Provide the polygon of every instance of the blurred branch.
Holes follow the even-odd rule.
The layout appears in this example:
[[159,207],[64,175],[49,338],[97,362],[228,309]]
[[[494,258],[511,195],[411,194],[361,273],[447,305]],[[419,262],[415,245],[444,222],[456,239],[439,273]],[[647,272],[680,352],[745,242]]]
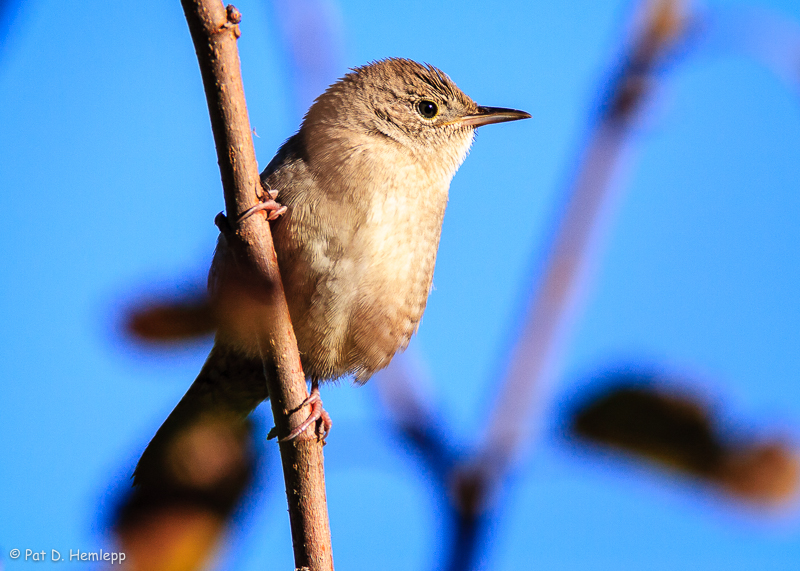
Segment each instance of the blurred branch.
[[149,479],[148,485],[127,489],[123,502],[114,517],[113,527],[123,550],[130,558],[125,564],[137,571],[191,571],[205,568],[236,508],[242,504],[242,499],[252,494],[254,477],[259,460],[259,451],[256,445],[252,422],[224,415],[208,415],[187,426],[174,437],[169,446],[169,452],[158,466],[158,477]]
[[724,430],[718,414],[692,392],[668,384],[656,376],[626,373],[613,375],[602,388],[589,395],[570,414],[568,433],[584,441],[623,451],[636,458],[647,460],[654,464],[701,480],[729,494],[756,504],[777,506],[796,496],[800,482],[800,465],[795,451],[778,439],[764,440],[751,434],[747,435]]
[[381,400],[391,419],[391,423],[404,443],[412,450],[417,459],[427,466],[434,482],[434,488],[439,494],[439,501],[445,514],[439,518],[443,526],[452,532],[444,567],[447,571],[464,571],[472,568],[485,521],[482,498],[484,494],[483,479],[474,477],[474,472],[464,469],[463,458],[447,444],[446,427],[439,422],[445,415],[430,404],[436,400],[429,393],[427,379],[412,345],[404,354],[397,356],[385,370],[379,373],[379,382],[375,383]]
[[627,149],[628,139],[643,109],[651,99],[659,72],[680,43],[686,39],[691,19],[682,0],[650,0],[642,3],[629,48],[617,70],[612,74],[574,180],[567,193],[563,211],[559,213],[550,242],[546,247],[537,285],[533,288],[523,327],[511,354],[506,375],[500,386],[481,449],[463,470],[460,482],[474,496],[471,516],[462,520],[460,534],[468,536],[492,503],[525,445],[531,438],[532,420],[546,407],[548,386],[587,278],[589,262],[598,245],[601,221],[608,208],[617,172]]
[[136,340],[156,344],[183,342],[203,336],[209,336],[217,330],[217,322],[207,294],[200,295],[186,295],[180,298],[167,299],[154,297],[148,300],[139,300],[128,311],[122,323],[129,337]]
[[292,79],[292,99],[296,113],[301,116],[308,110],[315,98],[337,79],[337,75],[342,69],[344,37],[341,20],[340,8],[335,0],[271,0],[289,61],[288,73]]
[[564,211],[560,213],[540,271],[540,281],[533,290],[523,328],[511,355],[510,364],[489,423],[480,463],[489,462],[501,473],[508,469],[530,435],[530,420],[534,411],[545,404],[545,389],[581,293],[579,287],[585,283],[588,263],[597,245],[600,222],[614,185],[614,177],[626,150],[628,138],[640,112],[651,99],[658,73],[679,42],[685,38],[689,18],[681,1],[673,0],[655,0],[644,4],[644,21],[636,30],[629,52],[625,55],[619,68],[612,76],[573,183],[567,194]]
[[[216,146],[229,220],[236,221],[240,214],[260,203],[262,192],[242,84],[237,46],[239,14],[231,5],[226,10],[218,0],[181,0],[200,64]],[[278,434],[287,434],[308,416],[307,407],[301,406],[308,394],[280,277],[268,222],[265,216],[256,215],[243,219],[227,237],[235,254],[242,285],[246,286],[256,314],[265,317],[257,320],[257,334],[266,366],[274,367],[277,373],[266,375],[273,414]],[[324,482],[322,443],[314,439],[298,439],[280,444],[293,539],[295,564],[297,568],[305,567],[313,571],[332,570],[333,566]]]
[[388,367],[379,373],[378,393],[385,409],[391,413],[393,427],[406,444],[416,451],[421,461],[425,463],[440,489],[446,489],[451,472],[456,464],[457,454],[446,444],[445,427],[434,421],[444,416],[441,412],[433,409],[431,404],[436,400],[429,393],[430,383],[426,382],[429,378],[422,370],[421,364],[412,346],[404,353],[396,356]]

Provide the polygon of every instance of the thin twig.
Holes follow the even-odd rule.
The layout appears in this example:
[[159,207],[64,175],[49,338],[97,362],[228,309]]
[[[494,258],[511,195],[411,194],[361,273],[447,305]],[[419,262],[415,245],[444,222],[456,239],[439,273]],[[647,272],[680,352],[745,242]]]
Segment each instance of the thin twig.
[[[241,77],[237,46],[239,14],[231,5],[226,10],[218,0],[181,0],[197,54],[207,98],[229,220],[237,220],[239,214],[258,204],[262,194]],[[301,406],[308,394],[280,277],[268,222],[265,216],[253,215],[236,225],[229,238],[240,269],[246,273],[249,295],[259,307],[257,313],[269,318],[259,319],[257,331],[266,366],[274,369],[275,374],[266,374],[273,414],[278,434],[287,435],[309,415],[308,407]],[[289,510],[296,567],[317,571],[332,571],[333,565],[324,481],[322,444],[314,438],[299,438],[280,445]]]

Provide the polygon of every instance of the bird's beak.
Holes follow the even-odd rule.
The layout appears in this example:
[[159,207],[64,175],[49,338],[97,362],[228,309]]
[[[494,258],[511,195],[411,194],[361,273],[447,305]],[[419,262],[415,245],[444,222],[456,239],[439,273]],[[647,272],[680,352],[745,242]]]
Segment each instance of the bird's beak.
[[477,114],[468,115],[451,122],[450,124],[456,124],[466,126],[472,126],[476,128],[485,125],[531,118],[529,113],[522,111],[513,109],[493,107],[487,107],[479,106]]

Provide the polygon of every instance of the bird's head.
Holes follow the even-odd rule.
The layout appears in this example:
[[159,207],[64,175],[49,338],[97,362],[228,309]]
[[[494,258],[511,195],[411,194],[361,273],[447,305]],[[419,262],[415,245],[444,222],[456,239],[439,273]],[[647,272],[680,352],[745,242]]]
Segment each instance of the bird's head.
[[421,64],[411,60],[394,58],[377,61],[355,69],[330,87],[315,101],[305,118],[301,131],[309,151],[331,158],[336,153],[350,157],[357,156],[369,146],[372,155],[399,153],[449,180],[465,158],[473,139],[475,128],[489,124],[528,118],[528,113],[511,109],[479,106],[458,88],[448,76],[433,66]]

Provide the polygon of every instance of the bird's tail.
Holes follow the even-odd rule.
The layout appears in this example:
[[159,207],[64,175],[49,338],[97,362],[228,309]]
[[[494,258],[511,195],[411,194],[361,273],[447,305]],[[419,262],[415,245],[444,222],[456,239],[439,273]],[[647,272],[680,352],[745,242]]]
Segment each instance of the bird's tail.
[[[217,342],[212,349],[204,365],[193,384],[157,432],[143,453],[134,472],[134,485],[150,485],[161,488],[175,476],[175,470],[181,471],[186,463],[182,459],[187,457],[186,449],[196,446],[190,437],[194,429],[216,423],[241,423],[268,395],[264,368],[260,359],[249,358],[236,351]],[[201,439],[204,446],[214,446],[213,439]],[[217,451],[224,456],[226,451]]]

